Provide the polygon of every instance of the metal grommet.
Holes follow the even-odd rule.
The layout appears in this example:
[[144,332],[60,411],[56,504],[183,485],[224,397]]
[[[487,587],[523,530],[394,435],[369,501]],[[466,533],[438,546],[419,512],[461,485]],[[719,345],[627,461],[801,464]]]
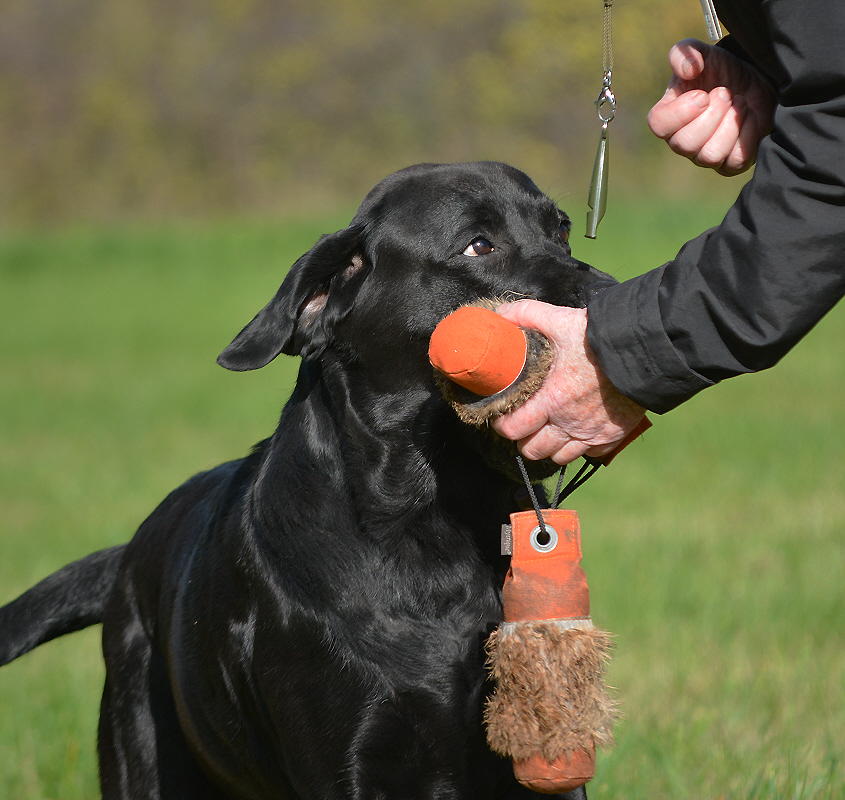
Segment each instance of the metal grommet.
[[537,552],[544,553],[550,552],[555,549],[558,543],[558,534],[554,528],[547,524],[545,526],[545,535],[542,529],[538,526],[531,531],[530,538],[531,545]]

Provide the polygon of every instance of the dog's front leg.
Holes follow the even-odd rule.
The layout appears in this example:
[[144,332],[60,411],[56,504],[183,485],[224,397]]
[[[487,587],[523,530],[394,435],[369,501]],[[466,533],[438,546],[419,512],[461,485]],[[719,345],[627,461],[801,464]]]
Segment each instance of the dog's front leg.
[[102,700],[98,740],[101,788],[104,800],[224,800],[224,796],[212,786],[195,761],[180,727],[164,661],[147,634],[134,600],[136,594],[128,578],[124,583],[116,586],[104,621],[103,640],[106,665],[106,680]]

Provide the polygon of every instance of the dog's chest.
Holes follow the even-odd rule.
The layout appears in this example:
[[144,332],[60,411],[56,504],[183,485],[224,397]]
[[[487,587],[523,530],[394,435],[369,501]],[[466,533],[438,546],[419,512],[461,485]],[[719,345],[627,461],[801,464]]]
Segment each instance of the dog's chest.
[[377,587],[362,578],[336,590],[331,603],[307,603],[282,581],[252,587],[250,603],[231,607],[229,619],[204,618],[199,609],[180,626],[181,652],[205,652],[202,663],[186,662],[178,681],[181,686],[180,714],[185,728],[194,732],[196,750],[213,753],[215,764],[227,763],[235,781],[258,769],[269,784],[289,780],[285,773],[293,763],[307,786],[327,775],[350,780],[349,765],[354,764],[360,779],[370,784],[400,773],[413,795],[433,776],[467,776],[488,761],[481,722],[485,695],[484,642],[500,613],[495,584],[487,570],[471,569],[458,580],[441,581],[438,592],[394,583],[396,576],[383,575]]

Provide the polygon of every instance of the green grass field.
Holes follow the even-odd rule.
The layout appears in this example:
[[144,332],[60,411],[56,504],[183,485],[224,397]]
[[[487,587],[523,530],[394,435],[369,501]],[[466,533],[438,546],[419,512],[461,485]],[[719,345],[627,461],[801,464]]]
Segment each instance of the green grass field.
[[[845,798],[845,422],[843,415],[845,308],[837,309],[773,371],[719,385],[656,422],[653,429],[571,499],[581,518],[595,622],[615,634],[616,649],[609,676],[624,709],[616,748],[601,755],[590,798],[828,798]],[[242,454],[271,431],[294,378],[296,362],[283,358],[257,373],[231,374],[214,365],[218,352],[272,295],[289,265],[323,232],[343,226],[349,215],[301,224],[233,224],[201,229],[93,231],[4,237],[0,244],[0,602],[5,602],[72,559],[125,540],[166,492],[195,472]],[[102,669],[97,628],[52,643],[0,670],[0,797],[13,800],[87,800],[97,796],[95,740]],[[668,260],[686,239],[719,220],[720,208],[612,204],[595,243],[573,235],[575,255],[624,279]]]

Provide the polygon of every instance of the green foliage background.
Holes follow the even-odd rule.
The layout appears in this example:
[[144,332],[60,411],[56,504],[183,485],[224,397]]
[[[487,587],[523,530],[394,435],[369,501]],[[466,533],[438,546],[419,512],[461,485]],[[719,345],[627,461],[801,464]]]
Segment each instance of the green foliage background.
[[[237,0],[2,0],[0,16],[0,226],[242,214],[263,216],[357,199],[381,177],[399,167],[420,161],[503,160],[523,168],[546,188],[585,195],[599,128],[593,103],[602,82],[602,3],[598,0]],[[666,53],[673,42],[688,35],[705,36],[700,7],[696,0],[618,0],[614,11],[615,89],[621,107],[611,129],[614,190],[644,186],[680,194],[698,177],[647,133],[644,113],[662,92],[668,73]]]

